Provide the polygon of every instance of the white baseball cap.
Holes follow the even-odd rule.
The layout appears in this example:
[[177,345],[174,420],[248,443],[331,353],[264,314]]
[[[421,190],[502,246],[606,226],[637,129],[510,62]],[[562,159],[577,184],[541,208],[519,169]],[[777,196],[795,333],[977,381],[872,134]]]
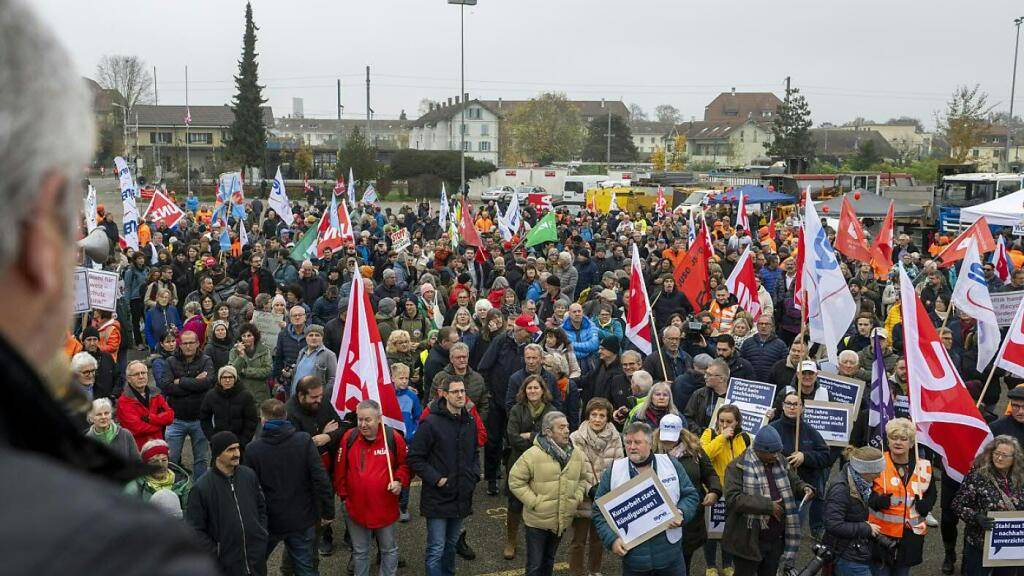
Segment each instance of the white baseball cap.
[[816,373],[818,372],[818,367],[816,363],[812,360],[803,360],[800,365],[800,371],[803,372],[808,371]]
[[659,424],[659,440],[674,442],[678,441],[683,427],[682,419],[677,415],[669,413],[663,416]]

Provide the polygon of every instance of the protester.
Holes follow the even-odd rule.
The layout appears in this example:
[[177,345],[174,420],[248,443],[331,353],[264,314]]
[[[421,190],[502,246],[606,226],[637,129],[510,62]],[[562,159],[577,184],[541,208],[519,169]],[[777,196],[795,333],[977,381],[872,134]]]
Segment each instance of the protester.
[[262,341],[262,337],[258,327],[250,323],[246,323],[241,326],[239,333],[239,338],[231,350],[228,362],[236,370],[242,386],[251,394],[253,401],[257,405],[270,398],[268,380],[272,372],[271,351]]
[[192,487],[192,478],[185,469],[170,462],[168,445],[162,440],[151,440],[142,447],[141,454],[142,461],[149,465],[149,472],[129,483],[125,489],[125,493],[136,496],[144,501],[151,501],[158,492],[170,490],[177,498],[179,511],[187,509],[187,503]]
[[[800,478],[818,494],[825,493],[825,486],[828,479],[828,471],[832,463],[832,456],[827,445],[819,432],[810,424],[803,419],[803,401],[795,391],[784,395],[781,417],[770,423],[769,427],[776,429],[782,441],[783,447],[781,454],[785,459],[790,469],[795,469]],[[800,514],[808,518],[812,534],[819,540],[824,528],[824,501],[819,499],[810,503]]]
[[[717,413],[715,428],[706,428],[700,437],[701,445],[711,462],[719,481],[719,486],[724,486],[726,468],[730,463],[745,452],[752,443],[750,435],[743,431],[742,412],[734,405],[723,405]],[[718,576],[717,566],[721,565],[723,576],[730,576],[732,560],[730,555],[722,549],[720,565],[717,561],[718,540],[708,539],[703,546],[706,567],[708,572],[715,571],[710,576]]]
[[113,406],[109,398],[97,398],[92,401],[90,410],[88,414],[89,428],[86,432],[86,436],[90,437],[106,446],[125,461],[140,461],[139,454],[139,449],[132,434],[113,420]]
[[251,468],[241,464],[241,448],[237,437],[232,432],[222,431],[210,438],[210,450],[213,462],[210,473],[199,477],[189,495],[185,518],[209,553],[215,556],[223,574],[234,576],[253,575],[262,576],[266,574],[266,561],[268,546],[268,508],[256,474]]
[[241,444],[245,447],[252,439],[260,421],[255,402],[250,392],[238,383],[238,372],[232,365],[221,367],[217,374],[217,384],[206,395],[200,408],[200,421],[204,435],[208,438],[221,431],[232,431],[239,439]]
[[203,433],[200,420],[202,403],[208,391],[212,388],[214,377],[212,360],[200,351],[198,337],[194,332],[186,331],[180,335],[180,348],[175,356],[168,359],[169,373],[165,375],[164,380],[157,383],[174,412],[174,420],[166,430],[166,439],[170,448],[170,458],[176,464],[181,465],[182,448],[186,437],[190,439],[192,452],[194,477],[201,478],[206,470],[210,459],[208,438]]
[[875,549],[884,547],[875,545],[875,541],[880,533],[879,525],[868,522],[870,500],[873,495],[872,488],[884,470],[886,463],[880,451],[872,447],[851,447],[846,448],[848,463],[842,467],[839,475],[830,485],[826,494],[825,515],[825,533],[830,538],[837,555],[836,568],[838,574],[854,576],[874,574],[872,567],[875,563]]
[[174,412],[157,389],[149,384],[149,373],[145,363],[138,361],[128,362],[126,371],[128,384],[117,401],[117,416],[120,423],[135,438],[136,446],[140,450],[149,440],[163,440],[166,427],[171,425],[176,417]]

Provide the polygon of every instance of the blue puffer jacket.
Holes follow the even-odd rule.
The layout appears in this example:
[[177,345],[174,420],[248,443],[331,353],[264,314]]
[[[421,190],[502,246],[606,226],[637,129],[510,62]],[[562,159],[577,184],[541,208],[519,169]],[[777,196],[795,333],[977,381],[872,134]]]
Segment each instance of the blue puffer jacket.
[[567,334],[572,345],[577,359],[581,360],[590,356],[596,353],[599,345],[599,332],[597,326],[587,317],[583,315],[579,330],[574,328],[569,317],[564,320],[562,327]]
[[763,342],[757,333],[745,340],[740,349],[740,356],[748,361],[753,367],[757,380],[768,382],[772,368],[779,360],[785,359],[788,355],[788,348],[783,340],[773,335]]
[[149,271],[145,267],[141,269],[137,268],[133,265],[124,269],[123,275],[124,287],[124,295],[128,300],[139,299],[143,297],[142,291],[146,283],[146,277]]
[[[632,572],[647,573],[657,570],[664,570],[671,566],[682,562],[682,540],[670,544],[665,531],[629,550],[623,561],[623,568]],[[683,516],[684,524],[695,517],[698,504],[698,492],[693,486],[683,467],[676,459],[672,458],[672,462],[679,480],[680,495],[676,506]],[[606,549],[610,549],[618,536],[614,529],[609,525],[595,502],[592,511],[592,522]],[[595,501],[610,491],[612,466],[610,464],[602,476],[595,495]],[[635,468],[630,462],[628,475],[632,478],[638,474]],[[657,471],[657,459],[652,466]]]

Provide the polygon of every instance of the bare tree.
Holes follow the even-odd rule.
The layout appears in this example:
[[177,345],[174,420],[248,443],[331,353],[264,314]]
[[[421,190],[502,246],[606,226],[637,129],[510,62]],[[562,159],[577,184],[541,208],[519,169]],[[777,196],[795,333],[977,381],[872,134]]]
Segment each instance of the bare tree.
[[629,105],[630,117],[632,121],[647,121],[648,117],[646,113],[639,104],[633,103]]
[[149,69],[141,59],[136,56],[118,55],[104,55],[97,66],[96,74],[98,83],[104,88],[114,90],[118,95],[118,104],[126,107],[129,117],[137,104],[146,104],[152,102],[153,96],[153,79]]
[[939,133],[944,137],[950,148],[950,158],[957,163],[964,163],[967,159],[971,148],[979,144],[983,133],[989,126],[986,117],[992,112],[993,106],[988,104],[988,95],[980,91],[977,83],[973,88],[965,85],[957,87],[948,103],[945,112],[936,112],[936,119]]
[[655,115],[658,122],[669,123],[675,124],[679,122],[681,115],[678,109],[671,105],[665,104],[656,106]]

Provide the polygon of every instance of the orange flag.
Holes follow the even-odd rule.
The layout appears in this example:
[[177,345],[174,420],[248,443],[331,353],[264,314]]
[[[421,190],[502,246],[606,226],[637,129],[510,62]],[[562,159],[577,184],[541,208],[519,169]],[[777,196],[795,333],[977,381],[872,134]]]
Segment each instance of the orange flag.
[[857,217],[853,207],[846,196],[844,195],[835,243],[835,249],[849,258],[863,262],[871,262],[872,254],[870,250],[861,224]]
[[994,250],[996,245],[990,229],[985,218],[981,217],[972,225],[951,242],[938,256],[940,267],[948,267],[965,257],[970,238],[974,238],[978,246],[979,254],[983,254]]
[[880,230],[871,248],[871,263],[877,279],[885,279],[893,266],[892,260],[892,256],[894,241],[894,204],[891,200],[887,214]]

